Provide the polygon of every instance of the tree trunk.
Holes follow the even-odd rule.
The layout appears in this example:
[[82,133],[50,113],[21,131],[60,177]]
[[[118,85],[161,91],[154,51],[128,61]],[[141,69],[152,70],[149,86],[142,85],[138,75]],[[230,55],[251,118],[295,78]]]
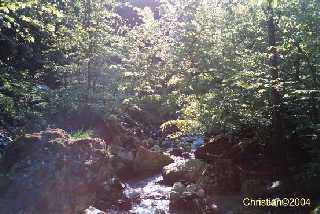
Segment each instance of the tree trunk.
[[85,25],[89,33],[88,36],[89,48],[88,46],[87,54],[86,54],[88,59],[87,70],[87,92],[85,105],[89,105],[91,94],[91,85],[92,79],[91,75],[92,71],[92,64],[93,50],[92,39],[91,24],[92,9],[91,0],[87,0],[86,3],[85,21]]
[[283,146],[284,141],[283,138],[284,137],[283,130],[283,126],[281,110],[281,95],[278,88],[279,78],[279,56],[276,45],[277,41],[276,34],[276,27],[274,19],[274,15],[271,1],[269,0],[269,4],[267,10],[268,20],[267,24],[268,30],[268,40],[270,56],[269,62],[270,64],[270,69],[272,80],[271,98],[272,112],[272,137],[271,148],[272,156],[278,160],[283,158],[284,155],[283,152],[284,151]]

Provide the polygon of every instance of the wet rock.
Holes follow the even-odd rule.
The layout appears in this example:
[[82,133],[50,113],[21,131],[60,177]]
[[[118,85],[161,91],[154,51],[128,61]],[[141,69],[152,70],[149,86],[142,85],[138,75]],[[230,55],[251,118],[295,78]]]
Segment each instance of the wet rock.
[[191,194],[196,194],[198,197],[203,198],[205,197],[205,193],[204,189],[199,186],[200,185],[194,184],[190,184],[187,186],[185,191],[188,192],[193,193]]
[[184,196],[182,195],[195,195],[200,198],[205,198],[205,191],[198,185],[193,183],[186,186],[180,182],[176,182],[173,186],[170,193],[170,200],[176,200],[182,197]]
[[170,193],[170,200],[175,200],[179,198],[183,193],[184,191],[185,193],[186,187],[186,186],[180,182],[175,182],[173,186]]
[[160,209],[156,209],[154,213],[155,214],[166,214],[166,212],[165,211]]
[[192,182],[196,182],[199,179],[203,172],[206,167],[206,163],[202,162],[204,161],[193,159],[189,159],[191,160],[180,160],[176,162],[164,167],[162,171],[163,178],[165,183],[172,184],[175,182],[182,181]]
[[184,151],[185,150],[181,147],[177,148],[172,148],[170,152],[171,155],[179,156],[183,156],[182,155]]
[[117,207],[121,209],[119,210],[129,210],[131,207],[132,206],[131,201],[130,199],[125,198],[123,199],[119,199],[117,202]]
[[[3,212],[8,214],[15,213],[24,213],[28,214],[39,213],[58,213],[71,214],[81,212],[92,204],[97,200],[97,192],[104,190],[105,182],[113,177],[112,172],[112,167],[105,149],[106,145],[101,139],[87,139],[75,141],[70,140],[68,135],[62,129],[49,129],[45,131],[25,136],[8,148],[4,162],[9,171],[10,185],[4,197],[8,201],[5,209]],[[106,192],[103,194],[110,194]]]
[[132,200],[133,201],[135,201],[139,199],[140,197],[140,192],[137,190],[127,187],[126,194],[125,192],[126,197]]
[[110,183],[111,183],[110,185],[112,192],[120,192],[125,188],[125,184],[120,181],[120,179],[113,177],[115,178],[112,178]]
[[196,195],[192,193],[188,192],[184,192],[181,196],[170,200],[170,211],[174,212],[175,213],[204,213],[203,210],[206,207],[205,202],[205,201],[201,199]]
[[134,162],[134,171],[137,172],[142,172],[147,173],[145,172],[159,171],[163,168],[162,167],[167,165],[173,162],[174,161],[170,158],[171,157],[160,152],[151,151],[141,146],[140,146],[137,151],[136,156]]
[[97,209],[94,207],[90,206],[90,207],[84,210],[83,214],[106,214],[106,213],[102,211]]
[[161,142],[161,147],[164,148],[171,148],[176,147],[176,143],[172,140],[168,139],[165,139],[165,140]]
[[155,145],[149,149],[152,151],[157,152],[161,152],[161,149],[159,145]]
[[190,158],[191,158],[191,154],[188,152],[183,152],[182,155],[182,157],[187,159]]

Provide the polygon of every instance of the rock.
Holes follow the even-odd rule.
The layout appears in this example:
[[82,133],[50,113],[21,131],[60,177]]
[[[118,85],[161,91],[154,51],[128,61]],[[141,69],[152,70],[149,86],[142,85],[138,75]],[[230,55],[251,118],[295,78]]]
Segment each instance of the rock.
[[161,149],[159,145],[154,145],[153,148],[152,146],[150,150],[156,152],[161,152]]
[[204,198],[205,196],[205,192],[199,185],[195,184],[190,184],[186,187],[185,185],[180,182],[176,182],[173,186],[170,193],[170,200],[175,200],[179,198],[183,197],[183,195],[195,195],[199,197],[200,198]]
[[203,198],[205,197],[205,193],[204,189],[202,189],[199,185],[195,184],[189,184],[186,188],[186,190],[184,191],[189,192],[193,194],[196,194],[198,197]]
[[261,178],[257,179],[249,179],[242,182],[241,189],[241,195],[244,197],[263,197],[267,198],[272,197],[279,197],[279,198],[283,197],[287,194],[283,183],[278,180],[274,181],[271,182],[270,180]]
[[139,191],[134,189],[130,187],[129,187],[125,190],[125,194],[127,198],[133,201],[135,201],[139,199],[140,197],[140,193]]
[[0,172],[0,193],[3,191],[5,191],[10,183],[10,180],[6,174]]
[[205,196],[205,190],[201,188],[202,189],[199,189],[196,193],[200,198],[204,198]]
[[130,150],[127,148],[123,147],[119,145],[111,145],[109,148],[109,152],[113,155],[119,158],[120,160],[121,161],[125,163],[132,163],[134,160],[135,156],[135,152],[134,150]]
[[113,177],[115,178],[112,178],[110,183],[111,183],[110,185],[112,192],[120,192],[125,188],[125,184],[120,181],[120,179]]
[[[113,170],[107,154],[105,142],[99,139],[87,139],[75,141],[70,140],[68,135],[62,129],[49,129],[39,133],[27,135],[8,147],[4,161],[6,166],[9,171],[10,185],[4,196],[7,204],[3,213],[59,213],[70,214],[82,212],[97,200],[97,192],[102,191],[104,195],[111,195],[105,188],[106,182],[110,181],[113,176]],[[114,188],[110,187],[111,191]]]
[[176,144],[173,140],[167,139],[165,139],[165,140],[161,142],[161,147],[164,148],[171,148],[176,146]]
[[91,206],[90,207],[84,210],[83,214],[106,214],[106,213]]
[[203,172],[206,167],[206,163],[200,160],[195,159],[192,159],[188,160],[180,160],[176,162],[164,167],[162,171],[163,178],[165,183],[173,184],[174,182],[183,181],[191,182],[195,182],[199,179]]
[[191,154],[188,152],[183,152],[182,155],[182,157],[187,159],[191,158]]
[[169,122],[162,124],[160,128],[161,128],[161,135],[163,136],[167,136],[171,134],[173,134],[180,131],[180,129],[177,125],[176,123],[172,122]]
[[208,192],[215,192],[226,193],[230,194],[233,193],[237,193],[240,191],[241,183],[241,175],[239,170],[237,166],[233,164],[232,160],[228,159],[217,159],[214,164],[209,164],[200,180],[202,180],[202,186],[205,186],[205,190]]
[[183,212],[184,214],[187,209],[188,211],[188,213],[203,213],[203,208],[205,208],[205,204],[204,200],[200,199],[199,198],[198,196],[189,192],[184,192],[181,196],[170,200],[170,211],[174,213],[180,213]]
[[232,148],[224,153],[224,157],[227,158],[232,159],[232,160],[235,164],[243,166],[247,168],[247,167],[251,166],[252,168],[252,162],[259,160],[259,158],[263,157],[263,153],[265,149],[263,145],[259,144],[255,138],[251,138],[253,139],[242,139],[236,144],[232,146]]
[[151,151],[141,146],[140,146],[137,151],[136,156],[134,162],[134,171],[137,172],[146,172],[159,171],[163,168],[162,167],[167,165],[173,162],[174,161],[170,158],[171,157],[160,152]]
[[186,189],[185,185],[184,185],[180,182],[175,182],[173,186],[170,193],[170,200],[174,200],[179,198],[183,193],[183,191],[184,193]]
[[266,190],[267,186],[266,182],[260,179],[250,179],[243,182],[242,181],[241,189],[241,193],[243,196],[256,197],[262,196],[263,194]]
[[214,162],[216,159],[221,157],[227,152],[231,149],[234,144],[232,137],[223,134],[219,134],[213,138],[209,139],[209,141],[203,145],[198,148],[195,152],[195,157],[198,159],[202,159],[209,162]]
[[170,152],[171,155],[180,156],[182,156],[183,152],[184,151],[182,147],[178,147],[180,148],[172,148],[172,150]]
[[132,176],[133,168],[134,161],[136,153],[136,148],[127,148],[121,145],[117,144],[111,144],[108,148],[108,154],[109,152],[111,158],[110,161],[112,164],[115,174],[116,174],[121,177],[128,177]]
[[155,214],[166,214],[166,212],[165,211],[160,209],[156,209],[154,213]]
[[312,214],[320,214],[320,207],[318,204],[317,207],[312,210]]

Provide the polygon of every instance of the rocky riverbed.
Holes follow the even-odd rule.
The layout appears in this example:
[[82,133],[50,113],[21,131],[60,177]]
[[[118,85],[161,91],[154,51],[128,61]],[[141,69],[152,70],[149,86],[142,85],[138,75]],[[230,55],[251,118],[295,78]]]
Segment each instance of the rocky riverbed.
[[68,133],[61,129],[51,129],[26,135],[5,146],[1,163],[0,191],[2,196],[0,200],[0,213],[11,214],[23,213],[28,214],[73,214],[77,213],[98,214],[106,213],[123,214],[129,213],[144,214],[195,214],[268,213],[269,210],[248,209],[242,206],[242,198],[246,196],[255,197],[281,197],[283,193],[282,183],[269,176],[271,167],[265,162],[256,161],[256,166],[249,168],[250,157],[259,160],[263,150],[259,144],[255,143],[255,136],[251,135],[243,137],[236,136],[220,132],[207,137],[197,136],[184,136],[175,139],[165,138],[152,138],[138,136],[122,125],[109,125],[105,132],[108,137],[73,140]]

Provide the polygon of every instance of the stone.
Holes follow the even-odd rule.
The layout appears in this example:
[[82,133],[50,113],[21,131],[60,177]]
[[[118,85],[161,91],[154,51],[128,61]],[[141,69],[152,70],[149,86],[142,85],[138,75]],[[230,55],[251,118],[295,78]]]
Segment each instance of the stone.
[[195,159],[192,159],[188,160],[180,160],[176,161],[176,162],[164,167],[162,171],[163,178],[165,183],[172,184],[175,182],[182,181],[193,182],[195,183],[201,176],[206,167],[206,163],[200,160]]
[[178,156],[182,156],[183,152],[184,151],[182,147],[178,147],[180,148],[172,148],[172,150],[170,152],[171,155]]
[[106,214],[106,213],[102,211],[97,209],[94,207],[90,206],[90,207],[84,210],[83,214]]
[[[67,214],[80,213],[94,203],[97,199],[97,195],[110,195],[110,192],[106,191],[104,187],[114,176],[110,159],[105,149],[106,148],[105,141],[98,139],[86,139],[75,141],[71,140],[67,134],[61,129],[49,129],[45,131],[24,136],[16,142],[9,146],[4,159],[4,163],[9,173],[10,184],[6,192],[3,197],[7,202],[3,213],[62,213]],[[97,194],[99,191],[104,193]],[[110,187],[111,191],[114,188]]]
[[166,214],[166,212],[165,211],[160,209],[156,209],[154,213],[155,214]]
[[202,210],[205,206],[204,200],[200,199],[199,198],[198,196],[189,192],[184,192],[181,196],[176,198],[170,199],[170,211],[174,213],[180,213],[183,211],[184,213],[187,209],[188,211],[188,213],[203,213]]
[[198,148],[195,152],[195,156],[197,159],[201,159],[206,161],[209,162],[213,162],[218,158],[223,157],[224,153],[228,152],[232,147],[234,144],[232,137],[224,134],[220,134],[210,139],[208,139],[210,140],[203,145]]
[[195,193],[201,198],[204,198],[205,196],[205,190],[201,188]]
[[187,159],[191,158],[191,154],[188,152],[183,152],[182,155],[182,157]]
[[126,192],[124,192],[126,197],[134,201],[135,200],[136,200],[140,198],[140,193],[139,191],[129,187],[124,191]]
[[125,163],[132,163],[134,160],[135,156],[134,151],[130,150],[127,149],[129,148],[125,148],[119,145],[111,145],[109,151],[111,154],[119,158],[120,160],[121,161]]
[[137,151],[136,156],[134,162],[134,171],[143,173],[144,172],[146,173],[155,171],[159,171],[165,166],[173,162],[173,159],[172,159],[167,155],[160,152],[151,151],[141,146],[140,146]]
[[175,182],[173,186],[170,193],[170,200],[174,200],[180,197],[186,189],[185,185],[180,182]]
[[195,184],[191,183],[193,184],[190,184],[187,186],[185,191],[188,192],[193,193],[191,194],[195,194],[201,198],[204,198],[205,197],[205,193],[204,189],[202,189],[199,185]]
[[243,196],[247,196],[254,197],[262,196],[262,195],[265,191],[267,187],[266,182],[260,179],[249,179],[244,181],[243,180],[241,187],[241,193]]
[[241,173],[236,165],[233,164],[232,160],[228,159],[217,159],[214,164],[209,164],[204,173],[204,176],[201,177],[202,182],[202,186],[205,186],[206,191],[211,193],[215,192],[232,194],[233,193],[237,193],[240,191],[241,185]]
[[150,150],[156,152],[161,152],[161,149],[159,145],[154,145],[153,148],[152,146]]

